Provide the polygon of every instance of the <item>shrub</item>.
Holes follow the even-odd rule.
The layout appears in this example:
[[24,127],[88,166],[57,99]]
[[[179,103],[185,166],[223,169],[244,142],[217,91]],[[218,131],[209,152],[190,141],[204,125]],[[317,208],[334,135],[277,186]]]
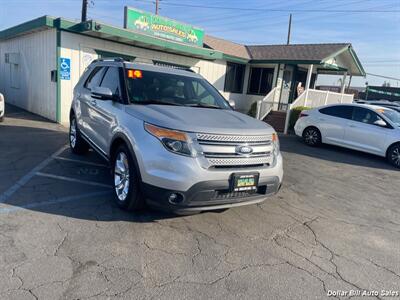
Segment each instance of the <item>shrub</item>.
[[312,108],[308,107],[300,106],[292,109],[290,116],[289,123],[289,127],[290,129],[294,128],[294,126],[298,119],[301,112],[305,110],[309,110]]
[[250,116],[255,118],[256,117],[257,109],[257,101],[254,101],[251,105],[249,111],[246,113]]

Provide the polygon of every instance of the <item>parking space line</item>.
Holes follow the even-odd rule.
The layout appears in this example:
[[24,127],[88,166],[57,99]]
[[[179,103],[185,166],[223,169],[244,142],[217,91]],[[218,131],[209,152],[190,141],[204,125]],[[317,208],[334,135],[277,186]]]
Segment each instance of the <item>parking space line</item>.
[[12,186],[3,193],[0,196],[0,204],[5,202],[20,188],[28,182],[31,178],[35,176],[35,174],[47,166],[54,158],[55,157],[61,154],[61,153],[69,146],[65,145],[62,147],[46,159],[39,164],[26,174],[22,177]]
[[36,175],[38,176],[50,178],[67,181],[79,183],[89,185],[104,187],[110,188],[111,186],[112,185],[105,184],[89,181],[77,179],[69,177],[62,176],[50,174],[48,173],[37,172]]
[[46,201],[34,203],[31,203],[24,205],[13,206],[12,204],[0,204],[0,214],[6,214],[25,209],[28,209],[37,207],[50,205],[59,204],[66,202],[74,201],[92,197],[101,196],[109,194],[111,194],[110,191],[104,191],[100,192],[97,192],[89,193],[81,195],[62,197],[64,198],[56,198]]
[[101,167],[108,167],[107,165],[93,162],[79,160],[77,159],[67,158],[58,156],[54,158],[57,160],[62,160],[64,161],[75,162],[89,165]]

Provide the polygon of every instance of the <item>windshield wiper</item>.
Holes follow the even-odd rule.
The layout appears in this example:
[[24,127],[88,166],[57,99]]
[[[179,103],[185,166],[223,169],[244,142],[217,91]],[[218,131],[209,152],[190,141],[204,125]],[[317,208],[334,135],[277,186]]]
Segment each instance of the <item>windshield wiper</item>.
[[140,104],[147,105],[151,104],[162,105],[181,106],[185,106],[184,105],[172,102],[161,101],[155,100],[148,100],[150,101],[135,102],[135,104]]
[[194,104],[190,104],[185,106],[194,107],[208,108],[217,109],[223,109],[220,106],[208,104],[198,103]]

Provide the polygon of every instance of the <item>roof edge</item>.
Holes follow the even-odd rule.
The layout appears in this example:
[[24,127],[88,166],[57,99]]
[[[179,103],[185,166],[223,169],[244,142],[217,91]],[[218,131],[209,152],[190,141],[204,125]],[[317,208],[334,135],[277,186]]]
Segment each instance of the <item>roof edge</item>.
[[247,63],[251,60],[250,59],[242,57],[236,56],[231,55],[223,53],[221,58],[231,62],[246,64]]
[[351,47],[351,44],[349,43],[347,43],[346,46],[345,46],[339,50],[331,54],[323,59],[322,58],[322,62],[325,62],[339,55],[347,50]]
[[361,63],[352,46],[351,45],[349,49],[350,53],[355,61],[358,69],[359,69],[361,75],[365,77],[366,75],[366,73]]
[[17,25],[3,30],[4,31],[0,31],[0,40],[7,39],[17,36],[42,27],[47,27],[49,28],[54,27],[54,21],[56,18],[46,15],[37,18]]
[[274,59],[265,59],[267,60],[260,59],[252,59],[248,62],[253,63],[273,63],[292,64],[320,64],[323,62],[319,60],[302,60],[278,59],[280,60]]
[[107,39],[103,37],[92,36],[88,33],[94,32],[106,35],[111,35],[133,41],[158,47],[160,50],[174,50],[187,56],[191,56],[196,58],[200,57],[209,60],[223,59],[223,53],[219,51],[200,47],[196,47],[143,34],[127,29],[109,25],[99,21],[91,20],[84,22],[75,22],[59,17],[57,18],[46,15],[12,27],[11,27],[0,32],[0,40],[13,38],[39,28],[57,28],[57,29],[74,33],[83,34],[94,38]]

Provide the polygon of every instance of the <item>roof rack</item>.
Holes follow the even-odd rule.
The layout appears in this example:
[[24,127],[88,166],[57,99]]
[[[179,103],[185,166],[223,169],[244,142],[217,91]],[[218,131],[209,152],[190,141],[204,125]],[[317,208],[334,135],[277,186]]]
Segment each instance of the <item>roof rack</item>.
[[[174,69],[185,71],[193,73],[197,73],[189,67],[182,66],[169,63],[162,63],[154,61],[150,62],[137,62],[140,64],[148,64],[150,65],[162,67]],[[127,59],[125,59],[121,57],[108,57],[104,58],[99,58],[92,61],[92,63],[107,61],[122,62],[134,62]]]
[[110,61],[121,62],[130,61],[121,57],[107,57],[105,58],[100,58],[93,60],[93,64],[94,62],[105,61]]

